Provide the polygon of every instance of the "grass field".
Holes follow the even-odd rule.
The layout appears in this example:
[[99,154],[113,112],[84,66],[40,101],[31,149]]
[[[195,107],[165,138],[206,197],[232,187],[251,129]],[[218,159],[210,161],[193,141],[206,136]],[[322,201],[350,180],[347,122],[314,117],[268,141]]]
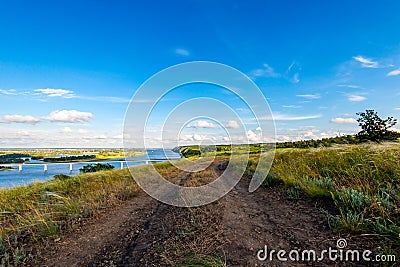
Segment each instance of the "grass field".
[[[289,198],[296,199],[304,197],[313,198],[324,198],[332,201],[337,209],[337,214],[329,214],[336,229],[340,231],[358,234],[371,234],[378,235],[388,242],[389,246],[400,248],[400,143],[387,143],[382,145],[374,144],[352,145],[339,146],[331,148],[309,149],[279,149],[276,154],[272,168],[264,184],[268,186],[279,183],[283,184]],[[255,168],[254,162],[249,168],[250,172]]]
[[[399,251],[400,245],[400,143],[392,143],[379,144],[343,145],[326,148],[295,149],[291,148],[277,149],[273,166],[263,185],[286,191],[286,197],[294,201],[304,198],[315,198],[322,199],[334,206],[335,210],[316,210],[316,212],[325,212],[334,231],[356,235],[375,235],[386,251]],[[12,262],[22,264],[30,258],[24,248],[33,243],[72,229],[84,219],[92,216],[98,210],[116,205],[139,190],[127,169],[77,175],[73,177],[59,177],[48,181],[10,189],[0,189],[0,257],[3,263]],[[177,169],[168,163],[162,163],[155,166],[166,175],[176,175]],[[257,162],[257,154],[252,154],[245,174],[250,175],[254,172]],[[147,166],[138,166],[134,170],[145,175]]]

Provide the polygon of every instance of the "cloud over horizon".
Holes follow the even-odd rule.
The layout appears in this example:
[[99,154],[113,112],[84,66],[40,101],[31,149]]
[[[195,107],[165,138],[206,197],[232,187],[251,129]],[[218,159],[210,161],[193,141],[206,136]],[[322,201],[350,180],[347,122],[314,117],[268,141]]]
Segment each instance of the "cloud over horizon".
[[225,126],[227,128],[229,128],[236,129],[240,127],[238,123],[236,122],[238,121],[230,120],[230,122],[229,120]]
[[75,123],[79,123],[88,122],[92,119],[94,115],[89,112],[83,112],[75,110],[55,110],[48,115],[43,117],[37,117],[29,115],[20,115],[16,114],[6,115],[0,118],[0,123],[17,123],[34,124],[47,121],[52,122]]
[[353,118],[346,118],[336,117],[338,118],[334,118],[330,120],[331,123],[340,124],[357,124],[357,121]]
[[188,126],[186,127],[189,128],[216,128],[216,125],[210,122],[208,122],[204,120],[200,120],[195,123]]

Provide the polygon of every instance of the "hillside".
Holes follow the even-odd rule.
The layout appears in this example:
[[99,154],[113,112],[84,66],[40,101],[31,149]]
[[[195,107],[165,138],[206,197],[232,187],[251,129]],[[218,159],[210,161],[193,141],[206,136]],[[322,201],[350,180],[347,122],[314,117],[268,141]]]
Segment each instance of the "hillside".
[[[135,183],[127,170],[101,172],[57,179],[24,187],[0,191],[1,225],[1,255],[3,264],[61,266],[237,266],[261,264],[282,264],[275,257],[272,261],[260,262],[256,253],[266,245],[271,249],[300,250],[336,247],[336,239],[345,238],[349,249],[370,249],[374,254],[399,255],[400,249],[400,143],[387,143],[382,144],[343,145],[326,148],[296,149],[292,148],[278,149],[271,171],[261,188],[253,193],[247,191],[248,183],[256,165],[258,154],[252,154],[245,175],[236,187],[223,198],[211,204],[197,208],[179,208],[159,203],[144,193]],[[196,186],[210,182],[221,174],[228,158],[219,155],[211,166],[198,173],[184,172],[167,163],[156,164],[158,170],[172,182],[188,186]],[[146,174],[147,165],[133,169],[137,173]],[[332,266],[332,262],[326,259],[317,266]],[[346,265],[367,265],[367,263],[341,262]],[[301,265],[305,262],[292,262],[291,266]],[[392,261],[388,266],[396,266]]]

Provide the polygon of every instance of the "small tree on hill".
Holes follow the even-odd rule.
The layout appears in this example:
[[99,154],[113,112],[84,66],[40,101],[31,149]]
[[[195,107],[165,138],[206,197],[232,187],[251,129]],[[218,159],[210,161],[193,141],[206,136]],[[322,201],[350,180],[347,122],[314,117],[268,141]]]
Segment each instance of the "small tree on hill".
[[398,121],[392,117],[388,117],[387,119],[383,119],[379,117],[376,111],[372,110],[367,110],[364,112],[355,113],[360,117],[357,120],[362,130],[357,134],[360,137],[373,141],[378,142],[386,137],[389,133],[388,129],[395,125]]

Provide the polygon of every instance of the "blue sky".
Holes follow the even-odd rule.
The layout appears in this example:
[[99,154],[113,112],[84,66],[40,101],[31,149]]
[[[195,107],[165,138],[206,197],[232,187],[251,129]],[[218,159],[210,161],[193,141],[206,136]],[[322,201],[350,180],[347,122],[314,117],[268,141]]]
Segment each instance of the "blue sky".
[[[354,123],[355,113],[367,109],[375,109],[383,116],[400,118],[400,1],[395,1],[139,1],[4,1],[0,3],[0,147],[121,147],[124,116],[129,101],[139,86],[154,74],[172,65],[197,60],[218,62],[234,67],[249,76],[259,87],[269,102],[275,121],[278,141],[318,138],[357,132],[358,126]],[[201,90],[189,89],[167,96],[165,110],[160,106],[160,115],[187,99],[209,94],[218,99],[228,99],[223,91],[205,87]],[[205,140],[210,133],[209,121],[199,120],[185,129],[184,140],[190,142]],[[240,113],[243,109],[233,98],[225,101]],[[150,140],[153,146],[159,146],[159,139]],[[256,131],[248,128],[248,136]]]

